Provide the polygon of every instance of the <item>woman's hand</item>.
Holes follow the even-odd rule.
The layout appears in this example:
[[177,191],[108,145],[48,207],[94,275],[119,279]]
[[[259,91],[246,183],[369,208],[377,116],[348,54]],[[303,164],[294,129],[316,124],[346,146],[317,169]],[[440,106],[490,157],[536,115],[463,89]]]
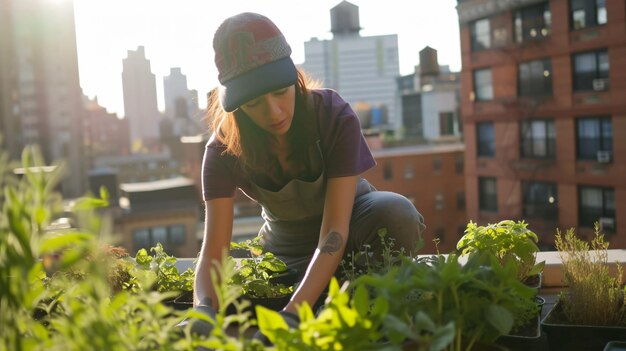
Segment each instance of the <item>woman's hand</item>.
[[[215,325],[211,323],[204,320],[190,318],[186,318],[176,326],[178,327],[184,328],[191,323],[191,333],[201,335],[207,337],[209,336]],[[199,312],[209,317],[211,321],[215,322],[216,313],[212,306],[211,298],[205,298],[196,305],[193,309],[194,311]]]
[[309,265],[302,281],[284,310],[295,313],[297,306],[306,301],[312,307],[329,283],[331,278],[337,269],[343,256],[347,241],[358,176],[329,178],[327,186],[323,216],[318,246]]

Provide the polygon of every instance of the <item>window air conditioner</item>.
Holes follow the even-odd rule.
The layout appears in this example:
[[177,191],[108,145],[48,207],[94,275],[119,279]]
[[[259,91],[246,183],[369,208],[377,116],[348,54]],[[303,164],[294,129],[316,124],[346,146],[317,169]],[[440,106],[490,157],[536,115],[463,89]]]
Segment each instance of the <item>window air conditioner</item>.
[[612,153],[611,151],[607,151],[601,150],[602,151],[597,151],[597,162],[602,163],[610,163],[612,159]]
[[610,217],[602,217],[600,218],[599,219],[599,231],[602,232],[609,232],[611,233],[615,231],[615,219]]
[[609,79],[607,78],[596,78],[598,79],[593,79],[592,83],[594,91],[603,91],[608,89],[609,83]]

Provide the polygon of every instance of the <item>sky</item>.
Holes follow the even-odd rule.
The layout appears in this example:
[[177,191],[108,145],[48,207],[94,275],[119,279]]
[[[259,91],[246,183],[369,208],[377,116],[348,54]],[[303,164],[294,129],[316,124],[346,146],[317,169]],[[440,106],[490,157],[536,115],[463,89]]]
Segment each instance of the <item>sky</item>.
[[[246,11],[258,12],[270,18],[281,30],[292,48],[292,58],[296,64],[304,62],[304,43],[312,38],[331,39],[330,26],[330,10],[342,0],[227,0],[223,1],[205,0],[74,0],[74,6],[80,82],[84,94],[90,98],[97,97],[99,104],[120,117],[124,116],[122,84],[122,62],[127,56],[128,50],[136,50],[138,46],[144,46],[147,58],[151,63],[151,69],[156,78],[159,109],[164,110],[163,77],[169,75],[171,67],[180,67],[187,80],[189,89],[195,89],[199,92],[200,108],[206,107],[203,103],[206,93],[218,84],[213,58],[212,40],[214,32],[222,21],[229,16]],[[400,75],[413,74],[414,66],[419,64],[419,51],[428,46],[437,50],[440,65],[449,65],[453,71],[461,70],[461,61],[458,16],[456,11],[457,0],[350,0],[359,7],[361,36],[398,34]]]

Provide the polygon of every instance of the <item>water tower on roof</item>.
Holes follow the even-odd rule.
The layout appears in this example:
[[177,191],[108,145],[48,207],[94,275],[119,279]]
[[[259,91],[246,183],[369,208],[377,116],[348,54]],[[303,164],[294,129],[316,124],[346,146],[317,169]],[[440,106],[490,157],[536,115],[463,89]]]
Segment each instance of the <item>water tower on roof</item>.
[[427,46],[419,52],[420,62],[421,76],[435,76],[439,75],[439,66],[437,54],[437,50]]
[[330,10],[331,14],[331,31],[334,36],[347,35],[358,35],[360,30],[359,7],[347,1],[343,1]]

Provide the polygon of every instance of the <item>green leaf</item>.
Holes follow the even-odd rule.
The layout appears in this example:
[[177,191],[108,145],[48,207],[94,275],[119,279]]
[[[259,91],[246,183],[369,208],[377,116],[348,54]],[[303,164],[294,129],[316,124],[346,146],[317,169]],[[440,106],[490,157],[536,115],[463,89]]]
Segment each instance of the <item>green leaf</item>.
[[100,194],[100,199],[101,199],[108,202],[109,196],[109,194],[107,189],[105,186],[101,186],[99,190]]
[[282,316],[277,312],[264,307],[260,305],[256,305],[256,312],[259,329],[270,341],[274,342],[276,337],[276,332],[279,330],[288,330],[288,326]]
[[367,289],[363,285],[359,285],[356,289],[354,293],[352,301],[352,305],[357,312],[361,316],[366,316],[368,312],[369,308],[369,299]]
[[399,333],[405,337],[413,339],[419,335],[419,330],[417,335],[414,335],[409,325],[404,321],[394,315],[391,314],[384,317],[384,322],[385,327],[398,333]]
[[91,239],[93,236],[90,234],[79,232],[71,232],[67,233],[48,235],[44,236],[40,246],[40,252],[44,254],[48,253],[52,253],[69,246],[83,243]]
[[512,328],[514,323],[514,319],[510,312],[505,308],[501,306],[493,304],[491,304],[486,308],[485,316],[487,320],[501,335],[505,335],[509,333]]
[[528,276],[538,275],[538,274],[544,270],[545,265],[545,261],[541,261],[533,266],[533,268],[529,271]]
[[453,341],[455,337],[455,323],[451,321],[444,326],[437,329],[434,334],[428,351],[440,351],[446,349]]
[[105,200],[87,197],[83,197],[83,198],[78,199],[73,208],[76,211],[87,210],[91,210],[97,208],[107,207],[109,203]]

